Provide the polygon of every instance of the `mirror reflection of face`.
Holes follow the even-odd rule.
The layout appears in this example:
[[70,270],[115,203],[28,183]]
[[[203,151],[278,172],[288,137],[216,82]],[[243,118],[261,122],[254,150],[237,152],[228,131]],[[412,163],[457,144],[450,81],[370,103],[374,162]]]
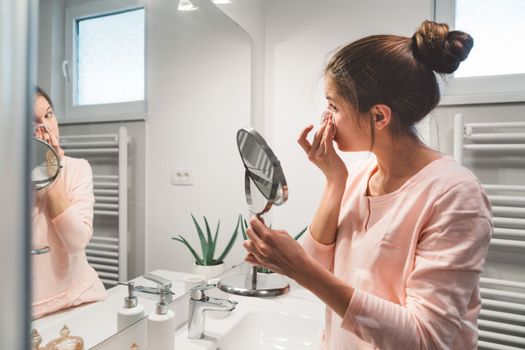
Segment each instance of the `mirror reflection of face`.
[[[52,107],[45,97],[37,94],[35,98],[34,109],[34,124],[37,125],[42,124],[46,126],[46,130],[58,140],[59,135],[58,124],[57,120]],[[40,138],[49,143],[50,143],[50,135],[46,135],[45,129],[41,128],[40,130],[45,131],[41,134],[36,133],[35,136]]]

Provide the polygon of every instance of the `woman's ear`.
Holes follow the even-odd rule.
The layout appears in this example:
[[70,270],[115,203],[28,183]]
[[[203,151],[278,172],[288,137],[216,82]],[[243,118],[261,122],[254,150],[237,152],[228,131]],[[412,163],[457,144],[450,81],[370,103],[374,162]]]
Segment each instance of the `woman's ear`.
[[382,104],[378,104],[373,106],[370,110],[372,116],[372,120],[373,124],[377,130],[381,130],[388,126],[391,121],[392,114],[390,108],[386,105]]

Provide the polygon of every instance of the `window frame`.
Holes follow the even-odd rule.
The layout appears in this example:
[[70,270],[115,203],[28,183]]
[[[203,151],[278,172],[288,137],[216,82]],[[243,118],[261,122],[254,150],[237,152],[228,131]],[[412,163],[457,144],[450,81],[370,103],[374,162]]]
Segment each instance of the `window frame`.
[[[142,120],[146,120],[147,82],[147,9],[145,5],[145,0],[98,0],[81,3],[71,3],[66,7],[65,18],[65,59],[67,65],[63,66],[65,86],[65,114],[59,123],[64,124]],[[76,55],[76,22],[82,19],[106,15],[117,14],[126,11],[144,9],[144,66],[144,100],[140,101],[87,105],[81,106],[75,105],[74,101],[76,97],[74,90],[77,84],[76,64],[77,60]]]
[[[438,74],[438,79],[442,96],[440,105],[486,104],[498,103],[521,102],[525,101],[525,74],[515,74],[472,77],[455,77],[453,74],[442,79]],[[456,0],[434,0],[434,18],[436,22],[445,23],[449,24],[450,30],[454,30],[455,20],[455,8]]]

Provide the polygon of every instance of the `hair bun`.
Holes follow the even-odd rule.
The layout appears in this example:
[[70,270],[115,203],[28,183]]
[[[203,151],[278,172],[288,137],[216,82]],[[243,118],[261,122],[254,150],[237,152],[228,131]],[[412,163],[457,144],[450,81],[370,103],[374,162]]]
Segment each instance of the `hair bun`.
[[421,25],[412,38],[412,48],[415,58],[428,66],[437,73],[442,73],[449,74],[454,72],[462,61],[466,59],[473,46],[473,39],[469,34],[459,31],[449,31],[448,25],[443,23],[438,23],[426,20]]

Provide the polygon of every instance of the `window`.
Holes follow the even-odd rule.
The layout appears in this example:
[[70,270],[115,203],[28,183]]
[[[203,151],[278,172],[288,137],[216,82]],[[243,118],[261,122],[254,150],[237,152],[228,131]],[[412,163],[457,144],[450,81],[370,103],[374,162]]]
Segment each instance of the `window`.
[[86,122],[145,119],[145,11],[143,5],[138,1],[126,1],[127,7],[122,7],[122,2],[111,1],[93,1],[69,6],[66,11],[66,60],[63,67],[66,80],[66,91],[65,122]]
[[525,33],[525,2],[521,0],[501,0],[497,2],[490,0],[436,0],[436,21],[448,23],[452,30],[456,28],[470,33],[474,39],[474,46],[467,60],[463,62],[453,76],[441,82],[443,96],[442,104],[489,103],[520,101],[525,101],[525,48],[520,42]]
[[493,0],[456,0],[456,6],[455,27],[464,28],[473,34],[475,38],[475,48],[469,57],[460,67],[454,76],[459,77],[489,76],[496,75],[525,74],[525,47],[516,43],[517,38],[514,34],[525,34],[525,2],[521,0],[501,0],[496,7]]
[[76,99],[77,105],[84,105],[114,103],[144,100],[144,9],[138,9],[119,13],[77,20],[76,33],[77,40],[76,51],[77,63],[76,76]]

